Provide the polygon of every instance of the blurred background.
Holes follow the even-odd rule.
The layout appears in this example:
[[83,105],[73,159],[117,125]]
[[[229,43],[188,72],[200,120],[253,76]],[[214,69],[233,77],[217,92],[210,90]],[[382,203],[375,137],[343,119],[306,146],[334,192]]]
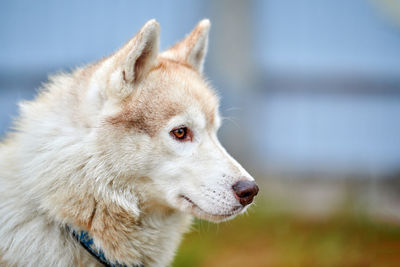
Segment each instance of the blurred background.
[[205,72],[221,96],[221,112],[226,119],[220,132],[220,139],[227,149],[255,177],[261,188],[257,201],[246,214],[232,221],[217,225],[197,220],[192,232],[187,235],[172,266],[399,266],[400,256],[400,1],[396,0],[296,0],[283,0],[127,1],[78,1],[53,1],[6,0],[0,2],[0,135],[4,135],[17,113],[17,101],[33,98],[37,89],[47,80],[47,75],[89,63],[110,54],[132,37],[148,19],[155,18],[161,23],[161,49],[165,49],[188,33],[201,18],[210,18],[212,26]]

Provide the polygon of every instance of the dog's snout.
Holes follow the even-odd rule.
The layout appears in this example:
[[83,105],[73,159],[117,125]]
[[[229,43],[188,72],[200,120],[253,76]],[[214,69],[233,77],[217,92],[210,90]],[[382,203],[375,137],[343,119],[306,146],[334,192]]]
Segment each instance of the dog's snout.
[[246,181],[242,180],[235,183],[232,187],[232,188],[235,194],[235,196],[243,206],[245,206],[249,204],[253,201],[253,199],[258,193],[259,189],[257,185],[254,181]]

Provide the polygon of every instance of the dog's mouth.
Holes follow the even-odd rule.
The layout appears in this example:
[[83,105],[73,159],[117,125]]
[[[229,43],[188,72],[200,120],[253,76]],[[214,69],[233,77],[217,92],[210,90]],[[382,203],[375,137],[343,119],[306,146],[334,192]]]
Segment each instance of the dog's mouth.
[[208,212],[201,208],[193,201],[188,197],[184,195],[180,195],[180,199],[181,197],[185,202],[189,203],[195,216],[200,218],[203,219],[207,219],[213,221],[220,221],[228,219],[240,213],[243,208],[242,206],[235,206],[231,211],[224,213],[212,213]]

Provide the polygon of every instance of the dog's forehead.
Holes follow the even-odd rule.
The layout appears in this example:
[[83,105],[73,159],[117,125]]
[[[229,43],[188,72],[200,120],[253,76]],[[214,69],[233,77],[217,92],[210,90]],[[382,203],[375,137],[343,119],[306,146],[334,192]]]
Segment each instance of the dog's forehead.
[[188,110],[198,110],[202,112],[206,121],[206,126],[213,128],[218,124],[218,98],[200,74],[187,65],[167,59],[160,58],[157,65],[152,68],[150,72],[134,94],[125,104],[122,112],[111,119],[111,123],[124,123],[136,128],[152,136],[156,134],[160,129],[166,125],[171,118],[183,113]]
[[206,116],[210,123],[213,123],[215,112],[218,108],[218,98],[215,93],[210,87],[201,74],[193,69],[191,66],[184,63],[173,61],[174,60],[160,58],[158,64],[154,67],[150,73],[149,81],[155,88],[154,93],[165,97],[166,102],[176,102],[178,99],[183,105],[186,103],[192,105],[199,105]]

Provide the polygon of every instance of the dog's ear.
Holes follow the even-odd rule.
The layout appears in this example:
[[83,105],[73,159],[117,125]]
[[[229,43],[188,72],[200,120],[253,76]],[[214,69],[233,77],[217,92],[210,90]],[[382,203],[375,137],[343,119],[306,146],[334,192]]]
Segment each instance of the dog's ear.
[[[154,19],[147,22],[134,37],[130,40],[120,49],[111,56],[102,62],[95,76],[96,80],[98,81],[96,86],[102,94],[105,93],[104,98],[112,97],[123,98],[129,95],[140,81],[144,78],[149,71],[151,67],[155,65],[159,49],[160,27],[158,22]],[[101,87],[106,87],[102,89]]]
[[131,83],[139,82],[147,73],[150,68],[155,62],[156,58],[158,54],[160,33],[160,26],[158,22],[154,19],[147,22],[136,35],[136,36],[129,41],[118,53],[121,58],[122,56],[122,74],[123,78],[126,82]]
[[203,70],[204,60],[207,52],[208,44],[208,38],[211,22],[207,19],[202,19],[197,25],[190,34],[189,34],[181,41],[177,43],[169,49],[161,54],[164,57],[168,58],[188,64],[200,72],[204,71]]

